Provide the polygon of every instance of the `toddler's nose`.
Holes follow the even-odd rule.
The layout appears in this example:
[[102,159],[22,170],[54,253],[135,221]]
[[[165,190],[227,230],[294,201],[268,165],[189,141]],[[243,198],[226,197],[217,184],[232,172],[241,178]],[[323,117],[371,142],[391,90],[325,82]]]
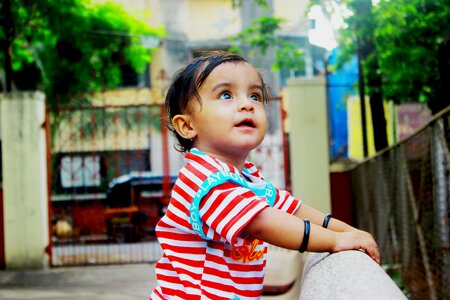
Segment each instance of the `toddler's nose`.
[[253,100],[246,96],[242,97],[241,96],[239,103],[239,110],[244,110],[253,111],[254,109],[254,105]]

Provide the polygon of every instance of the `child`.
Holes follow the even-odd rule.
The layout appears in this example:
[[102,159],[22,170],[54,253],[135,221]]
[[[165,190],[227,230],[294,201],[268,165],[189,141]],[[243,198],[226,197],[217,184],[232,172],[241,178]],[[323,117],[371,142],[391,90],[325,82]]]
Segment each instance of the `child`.
[[334,252],[353,249],[362,249],[379,264],[379,253],[376,243],[370,234],[359,230],[303,204],[286,191],[277,189],[265,181],[255,166],[246,160],[248,154],[262,142],[266,129],[266,118],[264,106],[268,99],[268,94],[262,78],[256,69],[243,58],[237,55],[219,52],[195,59],[177,74],[168,91],[165,102],[169,119],[169,128],[176,135],[182,152],[186,152],[186,165],[180,170],[166,214],[159,222],[156,230],[158,239],[163,250],[163,256],[156,265],[157,286],[149,299],[257,299],[261,296],[266,261],[267,243],[292,250],[320,252]]

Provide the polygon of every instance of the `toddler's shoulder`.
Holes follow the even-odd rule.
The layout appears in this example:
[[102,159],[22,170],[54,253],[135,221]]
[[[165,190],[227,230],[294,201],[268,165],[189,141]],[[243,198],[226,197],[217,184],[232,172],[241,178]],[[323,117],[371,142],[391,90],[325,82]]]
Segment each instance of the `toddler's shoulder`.
[[255,164],[249,161],[246,161],[245,164],[245,168],[248,173],[249,174],[253,176],[258,177],[262,179],[264,179],[261,173]]
[[193,172],[201,172],[207,177],[213,173],[224,171],[229,171],[235,173],[238,171],[234,167],[227,164],[219,160],[214,157],[210,156],[199,151],[193,151],[186,154],[186,159],[187,163],[185,166],[186,170]]

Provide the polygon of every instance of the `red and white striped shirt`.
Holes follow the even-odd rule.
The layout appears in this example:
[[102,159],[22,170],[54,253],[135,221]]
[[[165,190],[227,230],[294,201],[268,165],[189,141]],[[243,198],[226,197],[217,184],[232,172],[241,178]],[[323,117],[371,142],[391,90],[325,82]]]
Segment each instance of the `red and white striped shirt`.
[[[187,163],[180,171],[172,192],[171,199],[165,215],[159,222],[156,229],[157,236],[164,254],[155,267],[158,284],[149,299],[180,299],[184,300],[197,299],[258,299],[262,292],[266,261],[267,245],[264,241],[246,239],[240,231],[262,210],[269,206],[264,197],[259,197],[248,188],[228,181],[210,190],[201,200],[199,210],[202,221],[202,230],[207,239],[203,238],[193,230],[190,220],[190,206],[195,195],[206,178],[215,172],[226,171],[242,176],[238,169],[233,166],[220,161],[197,150],[186,154]],[[276,189],[276,195],[273,207],[292,214],[299,208],[301,202],[286,191]],[[251,184],[260,185],[265,183],[257,168],[249,161],[245,165],[246,172],[244,177]]]

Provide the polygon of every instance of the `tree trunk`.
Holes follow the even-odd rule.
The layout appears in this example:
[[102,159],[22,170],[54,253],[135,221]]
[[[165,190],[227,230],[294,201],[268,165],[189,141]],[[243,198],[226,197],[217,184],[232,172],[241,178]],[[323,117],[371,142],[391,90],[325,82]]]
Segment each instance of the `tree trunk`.
[[438,63],[439,79],[437,95],[436,99],[431,99],[428,105],[433,115],[450,105],[450,37],[448,37],[439,45],[438,54]]
[[[388,145],[385,114],[383,102],[382,84],[382,80],[380,74],[375,70],[378,70],[378,64],[377,57],[372,57],[373,60],[371,68],[372,72],[368,76],[369,94],[372,117],[372,122],[374,138],[374,142],[376,151],[379,151],[389,146]],[[372,55],[376,55],[374,50]]]
[[361,122],[362,130],[363,155],[365,159],[368,155],[367,131],[366,120],[366,116],[365,93],[365,87],[364,74],[362,64],[362,53],[359,38],[356,41],[356,47],[358,62],[358,84],[360,103]]
[[5,74],[5,92],[12,92],[12,68],[11,49],[11,45],[13,34],[13,21],[11,13],[11,0],[3,0],[1,7],[4,18],[1,25],[5,36],[4,43],[2,43],[2,50],[4,54],[5,58],[4,62]]
[[386,126],[386,122],[383,103],[382,84],[382,80],[379,71],[378,57],[373,39],[374,39],[374,28],[372,12],[372,4],[371,0],[359,0],[355,3],[356,12],[359,17],[359,21],[356,25],[357,32],[363,27],[370,32],[369,33],[365,32],[363,36],[359,36],[361,56],[363,62],[366,68],[368,94],[369,94],[371,110],[374,139],[376,151],[380,151],[388,146]]

